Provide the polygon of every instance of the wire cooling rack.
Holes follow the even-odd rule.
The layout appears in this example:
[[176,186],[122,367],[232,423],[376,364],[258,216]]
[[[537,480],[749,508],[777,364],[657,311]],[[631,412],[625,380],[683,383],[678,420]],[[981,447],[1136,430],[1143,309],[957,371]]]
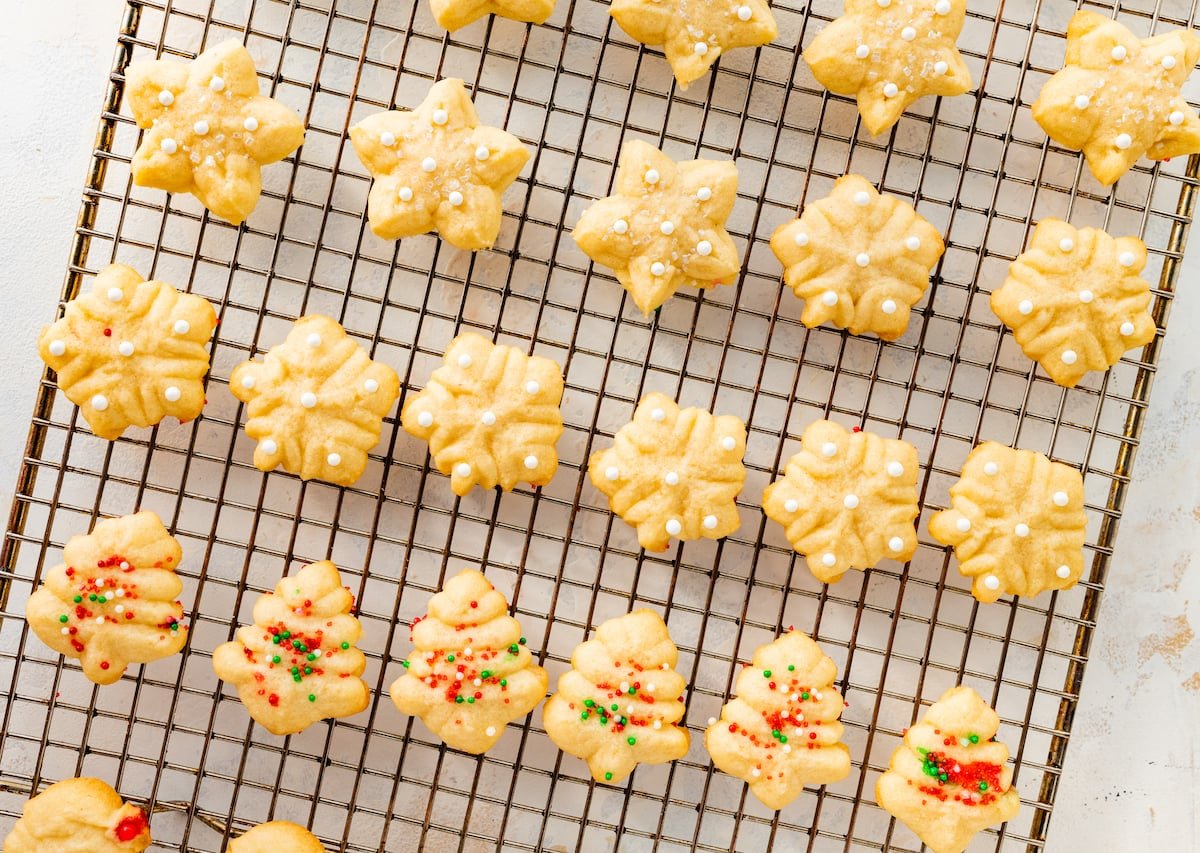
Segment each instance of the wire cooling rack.
[[[231,834],[273,817],[310,824],[332,851],[757,851],[918,850],[919,842],[873,803],[873,786],[904,729],[949,685],[970,683],[999,709],[1024,808],[1003,830],[978,835],[972,851],[1042,848],[1160,342],[1067,392],[1033,370],[986,304],[1037,220],[1051,214],[1147,240],[1156,319],[1164,325],[1198,188],[1200,160],[1139,167],[1109,193],[1093,181],[1076,154],[1053,147],[1030,118],[1029,104],[1063,57],[1068,0],[974,0],[961,43],[978,86],[971,95],[916,104],[892,133],[874,140],[859,129],[854,105],[817,87],[795,50],[841,11],[840,0],[776,2],[781,34],[772,46],[723,56],[717,72],[679,93],[660,54],[631,43],[593,0],[562,0],[548,24],[535,28],[496,18],[447,36],[419,0],[178,0],[128,3],[62,298],[74,297],[112,259],[204,295],[220,307],[207,406],[200,421],[131,432],[114,444],[95,439],[44,377],[0,565],[0,836],[33,790],[78,773],[102,777],[153,810],[154,850],[220,851]],[[280,341],[293,318],[314,310],[334,316],[413,387],[421,387],[455,332],[469,327],[565,364],[563,466],[547,488],[458,498],[391,417],[364,477],[350,490],[257,471],[226,381],[234,365]],[[408,650],[407,626],[447,574],[477,564],[508,597],[554,680],[592,625],[640,604],[663,612],[680,649],[694,746],[683,761],[638,769],[624,786],[593,785],[582,762],[562,755],[543,734],[538,710],[482,758],[448,751],[421,725],[395,711],[385,694]],[[270,92],[305,116],[308,141],[294,159],[265,170],[265,197],[242,229],[210,219],[192,199],[131,186],[128,164],[140,134],[120,105],[126,63],[153,55],[188,56],[231,35],[248,43]],[[484,120],[515,132],[537,151],[507,201],[498,247],[472,256],[425,237],[381,242],[365,227],[366,174],[347,146],[347,127],[376,110],[419,103],[432,79],[454,75],[468,80]],[[188,649],[99,690],[25,631],[23,604],[66,540],[104,516],[155,508],[184,545],[184,601],[194,621]],[[591,199],[608,193],[619,143],[638,136],[662,145],[672,157],[735,157],[742,177],[730,226],[746,258],[739,287],[681,294],[645,320],[606,271],[594,269],[565,233]],[[850,170],[913,202],[947,236],[948,250],[906,335],[893,345],[803,326],[766,242],[773,229]],[[979,607],[945,551],[924,530],[970,448],[984,438],[1041,451],[1085,470],[1090,570],[1074,590]],[[829,587],[818,585],[757,508],[761,493],[813,419],[824,416],[913,442],[923,458],[921,546],[910,566],[889,563]],[[264,733],[212,673],[210,655],[288,567],[329,556],[359,599],[373,703],[367,712],[284,739]],[[746,419],[750,432],[741,529],[731,537],[647,555],[586,480],[585,466],[651,389]],[[754,648],[790,624],[812,633],[838,664],[854,773],[773,813],[709,764],[700,733]],[[1143,34],[1196,23],[1196,0],[1096,4]]]

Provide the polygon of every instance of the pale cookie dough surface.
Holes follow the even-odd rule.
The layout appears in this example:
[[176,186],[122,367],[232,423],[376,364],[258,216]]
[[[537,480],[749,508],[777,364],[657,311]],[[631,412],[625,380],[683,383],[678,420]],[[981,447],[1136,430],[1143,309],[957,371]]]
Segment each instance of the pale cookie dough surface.
[[681,90],[686,90],[689,84],[702,77],[724,52],[733,48],[761,46],[773,41],[779,32],[769,5],[762,0],[615,0],[610,6],[610,14],[630,37],[646,45],[662,47]]
[[1032,597],[1048,589],[1068,589],[1075,585],[1083,571],[1087,518],[1084,509],[1083,480],[1079,470],[1032,451],[1016,450],[994,442],[985,442],[974,449],[966,460],[958,482],[950,489],[951,508],[934,514],[929,521],[930,534],[942,544],[954,546],[961,574],[973,579],[972,592],[979,601],[989,603],[1006,594]]
[[99,272],[90,291],[66,303],[63,317],[42,331],[37,342],[41,359],[57,374],[58,387],[75,404],[93,432],[102,439],[117,439],[128,426],[149,427],[172,415],[182,422],[197,418],[206,402],[203,380],[209,369],[209,354],[205,347],[217,322],[213,306],[200,296],[180,292],[167,283],[144,280],[133,268],[113,263]]
[[427,615],[412,623],[411,638],[415,648],[404,664],[406,673],[391,685],[390,696],[400,712],[417,716],[450,747],[474,754],[483,754],[499,740],[509,722],[529,714],[546,695],[549,674],[534,662],[525,644],[520,624],[508,614],[508,602],[479,571],[467,569],[447,581],[443,590],[431,598]]
[[287,821],[273,821],[255,827],[228,844],[227,853],[325,853],[325,849],[316,837],[305,828]]
[[965,21],[967,0],[846,0],[844,15],[820,32],[803,55],[817,80],[833,93],[856,97],[863,124],[875,136],[891,128],[910,105],[925,95],[954,96],[968,92],[972,85],[971,75],[956,45]]
[[354,600],[333,563],[322,560],[280,580],[273,593],[263,593],[253,608],[254,625],[239,628],[235,640],[218,646],[213,655],[213,666],[217,676],[235,686],[250,716],[271,733],[283,735],[298,733],[319,720],[351,716],[367,708],[370,689],[360,677],[365,669],[365,657],[355,645],[363,630],[352,612]]
[[539,486],[549,483],[558,467],[556,444],[564,429],[560,406],[565,382],[559,364],[541,356],[529,356],[512,346],[497,345],[474,333],[464,333],[455,338],[447,348],[442,365],[434,370],[424,390],[409,397],[402,412],[402,425],[408,433],[427,442],[437,470],[451,477],[451,489],[462,497],[475,486],[512,490],[520,481]]
[[731,535],[741,522],[735,501],[745,482],[746,473],[743,461],[747,436],[743,421],[732,415],[715,416],[704,410],[690,407],[682,409],[664,394],[654,393],[645,396],[636,408],[633,420],[618,431],[612,447],[592,453],[588,468],[591,482],[608,498],[611,510],[636,529],[640,545],[647,550],[663,551],[672,540],[716,539]]
[[296,321],[284,342],[269,350],[261,362],[251,360],[236,367],[230,378],[230,391],[247,406],[246,434],[257,442],[253,464],[265,472],[281,467],[306,479],[319,479],[345,486],[353,484],[365,470],[369,451],[380,439],[384,419],[399,395],[399,377],[391,367],[372,358],[335,320],[320,315],[308,315]]
[[73,536],[64,548],[63,563],[46,572],[43,583],[30,597],[25,607],[28,625],[47,646],[68,658],[79,659],[84,674],[96,684],[110,684],[120,679],[129,664],[150,662],[179,653],[186,641],[188,627],[182,624],[183,608],[177,599],[184,586],[176,573],[182,558],[182,550],[154,512],[142,511],[137,514],[100,521],[89,534]]
[[765,489],[762,504],[767,516],[785,527],[785,536],[797,552],[806,556],[809,569],[823,583],[836,583],[848,569],[869,569],[885,558],[906,562],[914,554],[918,543],[914,522],[919,512],[917,482],[919,467],[917,449],[904,440],[886,439],[866,431],[850,432],[834,422],[822,420],[811,424],[803,433],[801,450],[787,462],[784,476]]
[[937,230],[905,201],[878,193],[864,177],[846,174],[836,182],[830,196],[807,205],[799,218],[777,228],[771,239],[771,248],[785,269],[783,278],[798,298],[805,300],[801,321],[810,329],[827,322],[856,334],[874,333],[884,340],[893,340],[905,333],[913,307],[927,291],[931,274],[946,246]]
[[1069,149],[1082,150],[1094,177],[1105,186],[1115,182],[1143,156],[1157,161],[1200,152],[1200,118],[1180,91],[1200,58],[1200,37],[1190,30],[1175,30],[1141,40],[1122,24],[1094,11],[1077,11],[1068,26],[1065,67],[1048,80],[1032,107],[1032,115],[1051,139]]
[[131,64],[126,73],[126,101],[139,127],[147,130],[130,166],[135,183],[176,193],[193,193],[215,216],[237,225],[251,214],[261,195],[261,166],[279,161],[297,149],[304,141],[304,127],[300,117],[279,101],[260,95],[254,62],[248,50],[233,39],[206,50],[190,63],[168,60],[143,60]]
[[991,309],[1010,328],[1025,354],[1040,365],[1057,384],[1072,388],[1090,370],[1104,371],[1116,364],[1127,350],[1147,344],[1156,335],[1156,326],[1148,308],[1151,300],[1150,284],[1139,276],[1148,261],[1145,244],[1136,237],[1113,238],[1104,231],[1091,228],[1076,229],[1061,220],[1047,219],[1038,223],[1029,246],[1012,264],[1004,284],[991,295]]
[[518,21],[539,24],[544,23],[554,10],[555,0],[430,0],[431,11],[439,26],[451,31],[461,28],[486,15],[495,15]]
[[21,817],[3,842],[3,853],[139,853],[149,847],[151,838],[145,813],[136,806],[123,803],[120,796],[105,782],[92,778],[73,778],[52,785],[25,804]]
[[374,114],[350,129],[350,137],[359,159],[375,179],[368,196],[368,216],[371,229],[379,237],[392,240],[436,230],[443,239],[460,249],[475,250],[491,247],[498,237],[502,220],[501,194],[517,177],[530,155],[518,138],[500,129],[482,125],[462,80],[450,78],[434,83],[423,102],[411,111],[391,111]]
[[960,686],[951,689],[929,708],[924,718],[906,731],[902,745],[893,753],[888,770],[877,781],[876,796],[879,805],[909,827],[933,853],[962,853],[977,832],[1012,819],[1019,811],[1020,797],[1013,787],[1008,747],[994,740],[1000,721],[995,712],[970,687]]
[[739,251],[724,226],[736,200],[738,172],[733,161],[697,160],[676,163],[650,144],[634,139],[621,147],[613,195],[595,202],[582,214],[571,235],[579,246],[594,262],[610,268],[644,315],[656,310],[682,286],[703,288],[733,283],[740,269]]
[[674,670],[679,654],[661,617],[651,610],[640,610],[601,623],[593,638],[578,646],[571,657],[571,668],[559,678],[558,692],[549,699],[542,714],[547,735],[561,750],[587,761],[594,780],[618,783],[625,779],[638,763],[657,764],[676,760],[687,754],[690,741],[688,730],[678,725],[686,710],[682,699],[687,682]]
[[769,808],[782,809],[800,795],[805,785],[829,784],[848,777],[851,767],[849,748],[840,740],[844,729],[839,719],[846,704],[833,685],[837,672],[834,664],[806,634],[793,630],[755,651],[751,664],[740,671],[735,686],[736,696],[723,707],[720,719],[709,723],[704,741],[716,768],[746,781],[752,793]]

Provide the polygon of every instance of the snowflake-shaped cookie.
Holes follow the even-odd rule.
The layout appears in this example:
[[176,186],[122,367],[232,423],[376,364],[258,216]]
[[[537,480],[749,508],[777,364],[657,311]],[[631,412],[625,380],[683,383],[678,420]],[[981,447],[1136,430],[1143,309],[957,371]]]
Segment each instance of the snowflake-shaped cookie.
[[430,0],[431,11],[438,25],[449,31],[454,31],[473,22],[481,17],[491,14],[522,22],[540,24],[545,22],[554,10],[555,0]]
[[538,356],[528,356],[514,347],[494,344],[475,333],[464,333],[455,338],[446,350],[442,366],[434,371],[425,389],[406,400],[401,421],[405,431],[429,443],[431,456],[438,470],[451,476],[451,488],[458,496],[466,495],[474,485],[511,491],[519,481],[543,486],[553,478],[558,462],[555,446],[564,429],[560,406],[564,385],[561,369],[553,360]]
[[1090,370],[1108,370],[1128,350],[1152,341],[1157,329],[1148,308],[1151,297],[1149,284],[1139,276],[1147,261],[1146,245],[1136,237],[1116,238],[1096,228],[1076,229],[1061,220],[1043,219],[1034,230],[1029,248],[1014,261],[1004,284],[991,295],[991,309],[1009,327],[1028,358],[1037,361],[1055,382],[1071,388]]
[[971,75],[955,44],[964,25],[967,0],[846,0],[844,15],[818,34],[803,55],[817,80],[835,94],[856,96],[864,125],[874,136],[892,127],[909,105],[926,95],[957,96],[972,88]]
[[461,249],[474,250],[492,247],[500,231],[502,216],[501,194],[516,178],[530,155],[518,138],[498,128],[480,125],[478,115],[462,80],[445,78],[432,86],[423,102],[412,111],[391,111],[374,114],[349,130],[356,154],[375,179],[368,197],[368,217],[372,231],[383,239],[394,239],[437,231],[444,240]]
[[132,63],[127,70],[125,91],[128,105],[139,127],[147,130],[130,166],[135,184],[176,192],[192,193],[216,216],[238,225],[254,210],[261,193],[261,166],[277,162],[297,149],[304,141],[304,126],[299,116],[279,101],[260,95],[255,66],[249,51],[237,41],[228,41],[204,51],[191,64],[170,60],[146,60]]
[[650,314],[684,285],[702,288],[732,283],[741,266],[737,249],[724,226],[736,200],[737,168],[732,161],[696,160],[677,163],[649,144],[633,139],[622,146],[615,181],[615,194],[594,203],[583,213],[571,236],[595,262],[611,268],[643,314]]
[[336,321],[320,315],[309,315],[296,321],[284,342],[271,349],[261,362],[249,361],[237,366],[230,378],[231,393],[247,405],[246,435],[258,442],[254,455],[254,465],[265,472],[280,467],[306,480],[316,478],[345,486],[353,484],[366,468],[367,453],[380,439],[383,419],[399,395],[399,377],[391,367],[370,359],[365,350],[349,337]]
[[96,778],[78,777],[53,784],[25,804],[22,813],[3,842],[3,853],[139,853],[150,846],[151,838],[146,813],[135,805],[122,802],[121,796],[105,782]]
[[784,280],[805,303],[800,320],[811,329],[827,321],[854,334],[874,333],[884,340],[894,340],[906,331],[912,307],[928,289],[930,274],[946,248],[938,231],[905,201],[878,193],[863,176],[845,175],[836,182],[830,196],[807,205],[799,218],[779,227],[771,238],[771,248],[785,268]]
[[203,379],[209,368],[209,354],[205,347],[216,324],[216,311],[203,297],[179,292],[164,282],[146,281],[129,266],[112,264],[99,273],[91,290],[67,303],[63,317],[42,331],[37,342],[42,360],[56,372],[59,389],[77,406],[94,433],[103,439],[116,439],[129,426],[148,427],[171,415],[183,422],[199,416],[205,401]]
[[1158,160],[1200,152],[1200,119],[1180,91],[1200,58],[1200,37],[1190,30],[1176,30],[1142,41],[1119,22],[1092,11],[1077,11],[1068,26],[1065,67],[1048,80],[1032,107],[1032,115],[1054,142],[1074,150],[1082,150],[1094,176],[1104,185],[1112,185],[1143,156]]
[[609,500],[611,510],[636,529],[640,546],[651,551],[664,551],[672,539],[722,538],[734,532],[741,524],[735,501],[747,478],[743,462],[747,434],[743,422],[735,416],[714,416],[702,408],[681,408],[664,394],[653,393],[642,398],[631,421],[616,433],[614,447],[591,454],[588,472],[593,483]]
[[984,442],[969,454],[957,483],[950,489],[951,508],[931,515],[928,527],[935,540],[954,547],[961,574],[974,579],[971,591],[980,602],[991,603],[1004,594],[1034,596],[1047,589],[1067,589],[1075,585],[1083,570],[1086,523],[1082,474],[1075,468],[1052,461],[1038,452],[1012,449],[994,442]]
[[662,47],[681,90],[686,90],[689,84],[704,75],[722,53],[733,48],[752,47],[768,44],[778,35],[778,28],[768,3],[763,0],[732,0],[692,3],[687,0],[613,0],[610,14],[630,37],[646,45]]
[[919,469],[917,449],[903,440],[885,439],[866,431],[850,432],[834,422],[822,420],[811,424],[803,433],[801,450],[788,461],[784,477],[769,485],[763,494],[763,508],[768,517],[784,526],[786,537],[798,553],[805,555],[812,574],[823,583],[836,583],[848,569],[874,568],[884,557],[904,562],[911,558],[918,544],[914,523],[919,511],[917,485]]

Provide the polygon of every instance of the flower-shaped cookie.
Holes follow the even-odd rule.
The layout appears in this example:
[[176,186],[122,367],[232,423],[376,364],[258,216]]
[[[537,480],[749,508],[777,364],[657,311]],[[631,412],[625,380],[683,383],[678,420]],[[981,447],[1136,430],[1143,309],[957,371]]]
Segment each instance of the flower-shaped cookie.
[[184,586],[176,573],[183,551],[154,512],[144,511],[132,515],[100,521],[89,534],[71,537],[63,552],[63,563],[47,571],[43,584],[31,595],[25,607],[29,626],[47,646],[66,657],[79,659],[85,676],[97,684],[109,684],[119,680],[130,663],[146,663],[178,653],[186,642],[187,633],[181,604],[177,599]]
[[834,422],[822,420],[809,425],[802,437],[802,449],[788,461],[784,477],[769,485],[763,494],[763,508],[768,517],[784,526],[786,537],[798,553],[805,555],[812,574],[823,583],[835,583],[847,570],[872,568],[885,557],[904,562],[911,558],[918,544],[913,521],[919,515],[917,481],[919,470],[917,449],[903,440],[885,439],[866,431],[850,432]]
[[652,393],[642,398],[631,421],[616,433],[614,447],[593,453],[588,463],[591,481],[609,500],[611,510],[636,529],[640,545],[648,551],[665,551],[673,537],[685,541],[701,538],[720,539],[734,532],[741,524],[735,501],[747,478],[742,460],[747,436],[743,422],[735,416],[716,416],[697,408],[682,408],[664,394]]
[[705,733],[705,743],[716,767],[749,783],[750,789],[768,808],[781,809],[797,797],[808,784],[829,784],[848,777],[851,767],[849,748],[840,740],[844,729],[839,719],[846,704],[833,685],[837,673],[835,663],[804,633],[793,630],[755,651],[752,663],[737,675],[736,696],[723,707],[719,721],[711,721]]
[[827,321],[854,334],[875,333],[883,340],[893,340],[905,333],[912,308],[928,289],[930,273],[946,248],[938,231],[905,201],[878,193],[864,177],[848,174],[837,180],[830,196],[807,205],[799,218],[781,226],[772,235],[771,248],[785,268],[784,280],[805,303],[800,320],[811,329]]
[[447,581],[443,590],[431,598],[427,615],[411,624],[411,640],[416,648],[404,662],[406,673],[392,684],[389,695],[401,712],[421,717],[422,721],[451,747],[480,755],[497,743],[508,723],[531,712],[544,699],[549,680],[546,671],[535,663],[524,643],[520,623],[508,614],[508,602],[479,571],[467,569]]
[[256,826],[238,838],[230,841],[226,853],[325,853],[325,849],[316,837],[306,829],[296,824],[285,821],[274,821]]
[[955,44],[965,22],[967,0],[846,0],[844,15],[818,34],[803,55],[817,80],[835,94],[856,96],[864,125],[874,136],[892,127],[909,105],[926,95],[957,96],[972,88],[971,75]]
[[555,0],[430,0],[431,11],[438,25],[449,31],[454,31],[473,22],[481,17],[492,14],[518,21],[539,24],[544,23],[554,10]]
[[281,102],[260,95],[254,62],[248,50],[237,41],[228,41],[204,51],[191,64],[169,60],[146,60],[132,63],[126,71],[126,99],[138,126],[147,130],[130,166],[135,184],[177,192],[193,193],[214,215],[237,225],[254,210],[261,193],[261,167],[278,161],[295,151],[304,141],[304,126],[300,118]]
[[284,342],[269,350],[262,362],[248,361],[235,368],[230,379],[230,391],[247,406],[246,435],[258,442],[254,455],[254,465],[265,472],[280,467],[305,479],[317,478],[344,486],[354,484],[366,467],[368,450],[380,440],[383,419],[399,395],[399,378],[394,370],[381,362],[373,361],[336,321],[320,315],[309,315],[296,321]]
[[136,806],[122,802],[120,795],[102,780],[84,777],[69,779],[52,785],[25,804],[21,815],[2,844],[4,853],[107,853],[139,853],[150,846],[151,840],[146,813]]
[[556,444],[564,429],[559,406],[565,386],[560,366],[552,360],[538,356],[528,356],[514,347],[494,344],[475,333],[464,333],[455,338],[447,348],[442,366],[434,371],[425,389],[406,400],[401,421],[405,431],[429,443],[431,456],[438,470],[451,476],[451,488],[458,496],[466,495],[474,485],[511,491],[519,481],[539,486],[549,483],[558,467]]
[[1038,452],[1012,449],[994,442],[984,442],[969,454],[957,483],[950,489],[951,507],[930,517],[929,532],[942,544],[954,546],[961,575],[973,578],[972,592],[980,602],[991,603],[1004,594],[1034,596],[1047,589],[1067,589],[1075,585],[1083,570],[1086,523],[1082,474],[1075,468],[1052,461]]
[[443,239],[460,249],[475,250],[492,247],[500,231],[502,216],[501,194],[516,178],[530,155],[518,138],[498,128],[483,126],[462,80],[445,78],[432,86],[423,102],[412,111],[391,111],[374,114],[349,130],[356,154],[375,179],[368,197],[368,217],[372,231],[381,238],[394,239],[437,231]]
[[662,47],[681,89],[686,90],[689,84],[704,75],[723,52],[734,48],[763,46],[778,36],[778,27],[766,0],[726,0],[715,2],[690,3],[686,0],[612,0],[610,14],[630,37],[646,45]]
[[1116,238],[1096,228],[1076,229],[1061,220],[1043,219],[1034,230],[1029,248],[1014,261],[1004,284],[991,295],[991,309],[1014,333],[1015,339],[1029,358],[1038,362],[1053,380],[1064,387],[1072,387],[1090,370],[1108,370],[1128,350],[1152,341],[1157,329],[1148,308],[1151,297],[1149,284],[1139,276],[1147,261],[1146,245],[1136,237]]
[[1200,152],[1200,119],[1180,91],[1200,58],[1200,37],[1190,30],[1176,30],[1141,41],[1123,25],[1094,11],[1077,11],[1068,26],[1065,67],[1048,80],[1032,107],[1032,115],[1052,140],[1069,149],[1082,150],[1094,176],[1104,185],[1112,185],[1143,156],[1159,160]]
[[584,212],[571,234],[579,246],[596,262],[611,268],[643,314],[650,314],[684,285],[702,288],[731,283],[741,267],[737,249],[724,226],[736,199],[737,169],[732,161],[697,160],[676,163],[650,144],[633,139],[622,146],[615,181],[615,195],[596,201]]
[[970,687],[960,686],[951,689],[929,708],[924,718],[906,730],[903,744],[894,751],[887,771],[878,779],[875,796],[880,806],[910,828],[933,853],[962,853],[979,831],[1015,818],[1020,806],[1020,797],[1012,786],[1012,768],[1008,766],[1009,750],[994,738],[999,728],[999,716]]
[[216,311],[203,297],[179,292],[164,282],[146,281],[131,267],[113,263],[99,273],[91,290],[67,303],[63,317],[42,331],[37,342],[41,359],[56,372],[59,388],[77,406],[94,433],[103,439],[116,439],[129,426],[148,427],[171,415],[183,422],[199,416],[205,401],[203,379],[209,368],[209,354],[205,348],[216,324]]
[[360,677],[365,669],[365,655],[355,646],[363,631],[353,612],[354,596],[344,587],[334,563],[320,560],[279,581],[273,593],[264,593],[253,606],[254,624],[237,629],[236,639],[216,647],[212,657],[215,675],[235,686],[251,717],[274,735],[296,734],[321,719],[350,716],[368,707],[370,689]]

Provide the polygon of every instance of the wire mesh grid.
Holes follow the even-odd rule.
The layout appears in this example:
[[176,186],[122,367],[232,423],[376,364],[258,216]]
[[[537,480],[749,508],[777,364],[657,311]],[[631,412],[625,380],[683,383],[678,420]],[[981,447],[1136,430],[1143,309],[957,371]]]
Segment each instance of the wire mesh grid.
[[[211,299],[220,309],[205,415],[196,422],[131,432],[114,444],[97,440],[43,378],[0,568],[0,836],[33,790],[70,775],[97,775],[153,809],[154,850],[221,851],[230,835],[272,817],[310,825],[332,851],[918,850],[919,841],[873,804],[873,786],[905,728],[949,685],[969,683],[997,707],[1014,753],[1022,813],[999,831],[979,835],[971,850],[1042,848],[1117,521],[1157,358],[1158,341],[1068,392],[1035,371],[989,311],[986,299],[1038,219],[1052,214],[1147,240],[1156,319],[1164,326],[1193,206],[1200,160],[1140,166],[1109,193],[1093,181],[1076,154],[1050,145],[1029,116],[1029,102],[1061,61],[1070,1],[1016,0],[973,4],[961,43],[978,86],[970,96],[916,104],[891,134],[874,140],[859,129],[854,103],[820,90],[796,51],[842,10],[839,0],[774,3],[781,36],[761,51],[736,51],[686,93],[675,90],[662,55],[629,42],[594,0],[563,0],[545,27],[494,19],[447,36],[419,0],[175,0],[128,3],[63,297],[71,298],[114,258]],[[349,490],[256,471],[226,379],[234,365],[280,341],[293,318],[315,310],[335,317],[413,388],[422,385],[455,332],[469,328],[560,361],[567,377],[560,472],[547,488],[456,497],[392,416],[363,478]],[[449,751],[385,697],[409,648],[406,629],[446,573],[477,564],[507,596],[554,681],[591,627],[638,604],[662,612],[680,649],[693,747],[683,761],[638,769],[623,787],[592,784],[583,764],[550,744],[534,711],[482,758]],[[241,229],[213,220],[193,201],[131,186],[128,164],[140,134],[120,108],[123,69],[132,58],[192,54],[229,36],[242,39],[255,55],[264,86],[306,118],[308,140],[293,159],[264,171],[265,197]],[[347,127],[379,108],[415,106],[433,78],[464,77],[486,122],[512,130],[537,151],[507,201],[497,249],[469,256],[426,236],[384,243],[365,228],[366,175],[347,145]],[[27,633],[23,604],[68,537],[137,507],[155,508],[185,547],[183,600],[194,625],[184,654],[146,665],[101,691]],[[947,236],[948,250],[904,337],[892,344],[802,326],[766,243],[771,231],[850,170],[909,200]],[[729,225],[746,258],[738,287],[682,293],[644,319],[605,270],[594,269],[565,233],[591,199],[607,194],[621,141],[649,138],[674,157],[735,157],[740,195]],[[1074,590],[981,607],[925,527],[973,444],[986,438],[1041,451],[1085,470],[1090,570]],[[914,442],[922,455],[920,547],[913,560],[818,585],[757,504],[806,424],[822,416]],[[292,566],[328,556],[357,595],[374,701],[367,712],[284,739],[257,728],[211,670],[211,650],[249,620],[253,601]],[[587,454],[606,444],[647,390],[746,419],[749,429],[741,529],[729,538],[646,555],[585,478]],[[759,804],[740,781],[712,769],[699,736],[753,649],[790,624],[811,633],[838,664],[854,773],[774,813]],[[1196,22],[1196,0],[1095,4],[1143,35]]]

